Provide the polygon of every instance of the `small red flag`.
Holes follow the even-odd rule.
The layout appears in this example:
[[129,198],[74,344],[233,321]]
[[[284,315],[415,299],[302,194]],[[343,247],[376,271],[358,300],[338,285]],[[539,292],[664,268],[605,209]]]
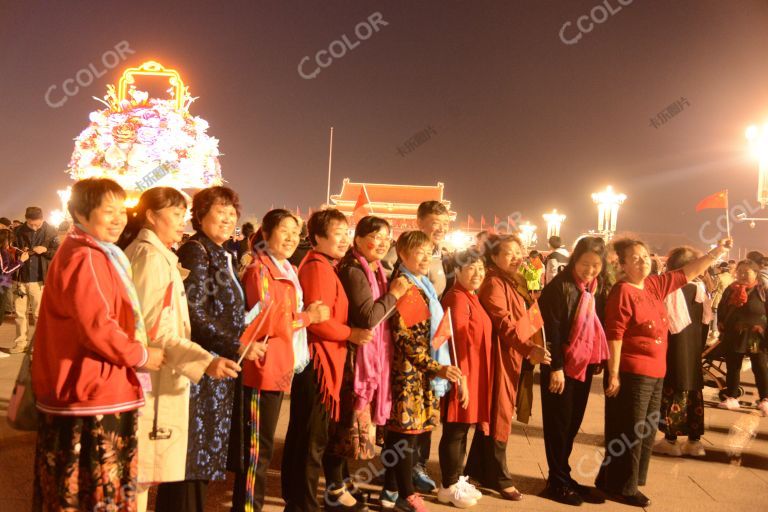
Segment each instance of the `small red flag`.
[[438,350],[452,336],[450,322],[450,309],[448,309],[443,316],[436,330],[432,340],[432,346],[434,350]]
[[411,286],[407,292],[397,301],[396,306],[397,310],[404,322],[405,326],[409,328],[428,319],[430,316],[429,308],[427,304],[416,286]]
[[706,209],[720,208],[727,209],[728,207],[728,196],[727,189],[726,189],[706,197],[700,201],[696,206],[696,212],[700,212],[701,210]]
[[274,332],[277,319],[277,315],[273,314],[273,302],[270,302],[246,328],[240,338],[240,343],[247,345],[254,341]]
[[545,325],[537,302],[534,302],[532,306],[527,310],[525,315],[517,322],[516,333],[521,341],[527,341]]
[[371,213],[370,203],[365,186],[366,185],[361,186],[359,195],[356,203],[354,207],[352,217],[355,222],[359,222],[363,218]]
[[472,226],[473,225],[475,221],[472,217],[472,216],[468,214],[467,219],[467,226],[468,228]]

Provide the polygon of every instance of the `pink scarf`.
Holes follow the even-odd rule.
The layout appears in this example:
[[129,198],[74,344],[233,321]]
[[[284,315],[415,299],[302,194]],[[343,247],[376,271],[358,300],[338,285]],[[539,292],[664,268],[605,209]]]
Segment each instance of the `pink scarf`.
[[[378,325],[373,331],[373,339],[368,343],[357,347],[354,381],[353,387],[356,397],[355,410],[362,410],[371,403],[371,419],[377,425],[384,425],[390,416],[392,401],[390,382],[391,363],[393,350],[389,322],[385,320]],[[373,300],[377,300],[387,292],[387,279],[381,264],[377,270],[377,275],[372,271],[366,259],[357,251],[353,249],[353,254],[361,265],[371,288]]]
[[608,359],[609,351],[605,333],[596,313],[594,294],[597,284],[596,278],[588,285],[574,276],[574,280],[582,293],[574,317],[569,337],[569,343],[565,350],[564,369],[566,375],[583,383],[586,379],[586,371],[589,364],[598,364]]

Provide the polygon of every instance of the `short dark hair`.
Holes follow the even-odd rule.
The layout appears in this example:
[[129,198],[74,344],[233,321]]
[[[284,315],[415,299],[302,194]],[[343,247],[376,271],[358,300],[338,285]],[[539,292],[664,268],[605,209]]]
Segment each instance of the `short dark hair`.
[[250,222],[245,222],[241,227],[241,234],[246,238],[250,235],[255,231],[254,225]]
[[558,235],[554,235],[549,237],[548,241],[548,245],[553,249],[557,249],[561,247],[563,245],[561,237],[557,236]]
[[479,261],[484,263],[483,256],[480,252],[475,249],[470,248],[466,250],[456,252],[453,256],[453,262],[456,269],[462,269],[475,263]]
[[262,220],[262,224],[250,240],[252,249],[264,246],[274,230],[278,228],[280,224],[284,219],[289,218],[294,220],[299,227],[301,223],[299,219],[290,211],[286,209],[273,209],[266,213]]
[[348,224],[347,218],[340,210],[331,208],[314,212],[310,217],[307,223],[308,233],[312,246],[317,246],[317,237],[327,238],[328,234],[328,230],[332,222],[335,221]]
[[70,222],[65,220],[66,221],[63,221],[58,225],[57,230],[60,232],[67,232],[69,231],[71,227],[71,223]]
[[599,237],[585,236],[580,239],[575,246],[566,266],[566,270],[571,271],[582,256],[587,253],[593,253],[599,256],[604,268],[606,265],[606,250],[605,241]]
[[690,262],[700,257],[701,252],[689,246],[681,246],[673,249],[667,255],[666,267],[668,271],[680,269]]
[[77,220],[76,214],[83,216],[86,220],[90,218],[91,212],[102,204],[104,197],[111,195],[124,199],[127,196],[125,190],[116,182],[110,179],[104,178],[88,178],[76,182],[72,187],[70,199],[68,203],[68,210],[72,218]]
[[521,250],[524,246],[521,240],[517,235],[511,234],[505,235],[491,235],[486,243],[486,247],[490,249],[489,255],[494,256],[499,254],[502,244],[509,243],[513,242],[518,244]]
[[613,247],[618,257],[620,264],[624,264],[627,250],[637,246],[641,246],[645,248],[647,252],[651,253],[650,252],[646,244],[642,241],[638,239],[628,238],[624,238],[613,241]]
[[402,233],[399,237],[396,243],[396,251],[401,260],[403,254],[410,254],[411,251],[426,244],[433,245],[428,235],[420,231],[416,230],[417,231],[407,231]]
[[738,262],[737,267],[737,269],[742,266],[746,266],[757,274],[759,275],[761,269],[759,264],[753,260],[748,258],[742,260]]
[[374,216],[367,216],[360,219],[355,228],[355,237],[364,237],[372,233],[376,233],[386,227],[391,234],[391,228],[388,222],[382,218]]
[[[764,255],[759,251],[754,250],[756,251],[751,251],[746,254],[745,259],[751,260],[758,264],[758,266],[762,262]],[[741,262],[738,263],[741,264]]]
[[40,207],[31,206],[26,208],[25,215],[25,220],[38,220],[43,219],[43,213]]
[[239,197],[237,193],[229,187],[219,186],[213,186],[200,191],[193,197],[192,212],[192,225],[194,230],[198,232],[201,230],[201,221],[209,212],[212,207],[218,203],[228,206],[234,206],[239,219],[240,213],[240,206]]
[[420,220],[426,218],[429,214],[440,215],[449,215],[449,212],[445,205],[442,202],[434,200],[426,201],[419,204],[417,211],[417,218]]
[[7,226],[11,226],[12,225],[12,221],[9,219],[5,217],[0,217],[0,224]]

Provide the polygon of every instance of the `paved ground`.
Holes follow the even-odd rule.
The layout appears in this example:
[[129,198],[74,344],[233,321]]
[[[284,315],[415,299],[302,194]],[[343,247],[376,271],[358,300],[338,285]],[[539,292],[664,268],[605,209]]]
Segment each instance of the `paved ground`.
[[[694,509],[698,512],[749,511],[764,509],[768,496],[768,419],[759,418],[753,411],[732,412],[707,407],[706,414],[707,429],[703,439],[708,453],[704,459],[653,457],[648,485],[643,490],[653,501],[650,511],[681,511]],[[527,495],[523,501],[515,503],[502,500],[489,493],[475,510],[499,510],[542,511],[565,510],[571,508],[538,496],[544,488],[544,479],[547,471],[537,395],[534,410],[536,415],[529,425],[515,425],[508,449],[508,463],[520,490]],[[32,490],[32,466],[35,434],[12,431],[0,417],[0,509],[11,511],[29,510]],[[604,399],[597,382],[593,389],[584,423],[576,440],[572,462],[574,478],[590,485],[602,458],[602,443]],[[282,455],[282,442],[287,424],[288,403],[285,403],[277,434],[276,456],[269,474],[269,485],[266,511],[283,510],[279,490],[279,461]],[[19,354],[0,360],[0,416],[5,416],[8,400],[21,359]],[[231,498],[231,482],[211,484],[207,510],[214,512],[228,511]],[[10,347],[13,337],[13,325],[7,321],[0,329],[0,350]],[[433,476],[439,475],[437,449],[440,430],[434,433],[433,449],[429,470]],[[603,505],[584,505],[581,509],[610,511],[632,509],[609,501]],[[744,372],[743,376],[748,400],[755,400],[755,392],[751,372]],[[744,445],[741,458],[732,458],[729,453],[734,445]],[[438,504],[433,496],[429,498],[431,509],[449,511],[448,507]],[[740,438],[737,434],[745,429],[755,431],[754,438]],[[715,392],[708,387],[704,398],[713,399]],[[374,490],[374,485],[363,488]]]

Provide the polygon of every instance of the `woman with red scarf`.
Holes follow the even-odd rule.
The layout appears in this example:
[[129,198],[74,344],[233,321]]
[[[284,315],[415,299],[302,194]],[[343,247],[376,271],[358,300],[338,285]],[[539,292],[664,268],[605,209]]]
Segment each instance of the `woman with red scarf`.
[[607,340],[600,319],[603,313],[607,292],[600,276],[605,263],[605,242],[599,237],[584,237],[578,242],[566,267],[553,278],[544,289],[539,301],[552,361],[550,365],[541,365],[541,392],[544,441],[549,470],[546,493],[551,499],[565,504],[579,506],[585,501],[596,502],[604,501],[594,496],[588,488],[576,482],[571,476],[569,462],[575,437],[581,426],[590,392],[593,375],[601,372],[603,363],[609,358]]
[[718,328],[722,335],[726,350],[727,379],[727,396],[720,406],[733,411],[741,406],[738,401],[741,367],[745,354],[750,357],[759,397],[758,408],[764,417],[768,414],[768,343],[766,339],[766,329],[768,322],[766,315],[766,290],[758,279],[760,269],[757,263],[747,259],[740,261],[736,269],[736,281],[726,289],[721,300],[718,315]]

